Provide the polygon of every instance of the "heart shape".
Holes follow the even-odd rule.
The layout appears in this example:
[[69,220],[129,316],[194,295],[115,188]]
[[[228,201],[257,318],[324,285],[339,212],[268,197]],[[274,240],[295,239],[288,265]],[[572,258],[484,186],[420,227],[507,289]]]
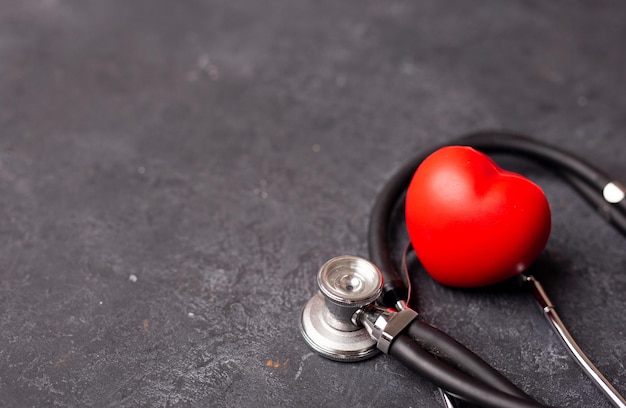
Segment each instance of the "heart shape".
[[484,154],[470,147],[462,146],[449,146],[437,150],[423,161],[415,173],[407,191],[405,211],[407,227],[413,248],[427,272],[437,281],[445,285],[459,287],[476,287],[494,284],[523,272],[539,255],[546,245],[551,229],[551,221],[549,204],[541,188],[521,175],[501,169],[494,161]]

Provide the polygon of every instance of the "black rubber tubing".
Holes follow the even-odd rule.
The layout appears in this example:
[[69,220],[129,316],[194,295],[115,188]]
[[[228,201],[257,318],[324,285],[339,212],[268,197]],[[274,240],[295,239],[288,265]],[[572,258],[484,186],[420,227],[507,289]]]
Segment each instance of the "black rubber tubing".
[[472,404],[478,405],[485,408],[545,408],[546,406],[534,401],[513,396],[490,386],[482,381],[464,373],[437,359],[423,349],[406,334],[401,334],[391,344],[388,354],[400,361],[407,367],[416,373],[432,382],[457,398]]
[[418,321],[414,321],[409,327],[407,333],[417,344],[433,355],[449,364],[454,364],[456,368],[507,394],[523,399],[532,400],[529,396],[481,358],[456,340],[442,331],[424,322]]

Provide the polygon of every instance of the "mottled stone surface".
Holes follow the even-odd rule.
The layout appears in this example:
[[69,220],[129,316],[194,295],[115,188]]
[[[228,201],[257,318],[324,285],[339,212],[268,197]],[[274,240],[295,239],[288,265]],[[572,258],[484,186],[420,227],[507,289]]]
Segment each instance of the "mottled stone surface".
[[[233,407],[436,407],[441,403],[437,389],[384,355],[359,364],[339,364],[313,355],[300,336],[297,323],[301,307],[315,291],[315,272],[326,259],[343,253],[365,255],[368,216],[378,190],[404,160],[422,148],[480,128],[505,128],[529,133],[581,155],[623,180],[626,172],[626,22],[625,2],[272,0],[266,1],[150,1],[6,0],[0,3],[0,406]],[[545,189],[553,210],[553,232],[538,273],[576,339],[621,392],[626,394],[626,295],[626,241],[555,176],[523,161],[504,158],[500,163],[528,175]],[[528,293],[496,290],[462,291],[440,287],[420,271],[413,277],[422,317],[457,337],[540,401],[557,406],[609,407],[606,401],[568,356]]]

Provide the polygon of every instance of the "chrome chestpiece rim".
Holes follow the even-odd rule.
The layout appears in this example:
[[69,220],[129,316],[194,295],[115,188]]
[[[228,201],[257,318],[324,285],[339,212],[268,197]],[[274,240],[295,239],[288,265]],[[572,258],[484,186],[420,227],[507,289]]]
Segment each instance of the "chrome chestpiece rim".
[[382,294],[383,279],[380,270],[373,264],[365,259],[354,256],[339,256],[330,260],[323,265],[317,275],[317,280],[320,290],[304,307],[301,317],[300,326],[303,337],[312,349],[326,358],[339,361],[357,361],[366,359],[378,353],[375,342],[370,336],[366,329],[352,323],[352,317],[360,308],[373,302]]
[[340,256],[331,259],[322,266],[317,276],[317,280],[320,290],[325,297],[341,305],[354,305],[363,306],[374,301],[380,296],[382,289],[382,276],[378,268],[373,264],[365,259],[353,256]]

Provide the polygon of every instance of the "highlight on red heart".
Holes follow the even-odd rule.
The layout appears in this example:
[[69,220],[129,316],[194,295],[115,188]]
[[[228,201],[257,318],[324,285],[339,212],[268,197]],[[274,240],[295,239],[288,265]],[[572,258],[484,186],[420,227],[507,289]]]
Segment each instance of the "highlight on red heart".
[[406,223],[412,245],[425,270],[440,284],[457,287],[475,287],[495,284],[523,272],[542,252],[548,240],[551,228],[550,208],[547,199],[539,186],[519,174],[503,170],[488,156],[470,147],[462,146],[447,146],[436,151],[423,161],[416,171],[408,188],[405,206]]

